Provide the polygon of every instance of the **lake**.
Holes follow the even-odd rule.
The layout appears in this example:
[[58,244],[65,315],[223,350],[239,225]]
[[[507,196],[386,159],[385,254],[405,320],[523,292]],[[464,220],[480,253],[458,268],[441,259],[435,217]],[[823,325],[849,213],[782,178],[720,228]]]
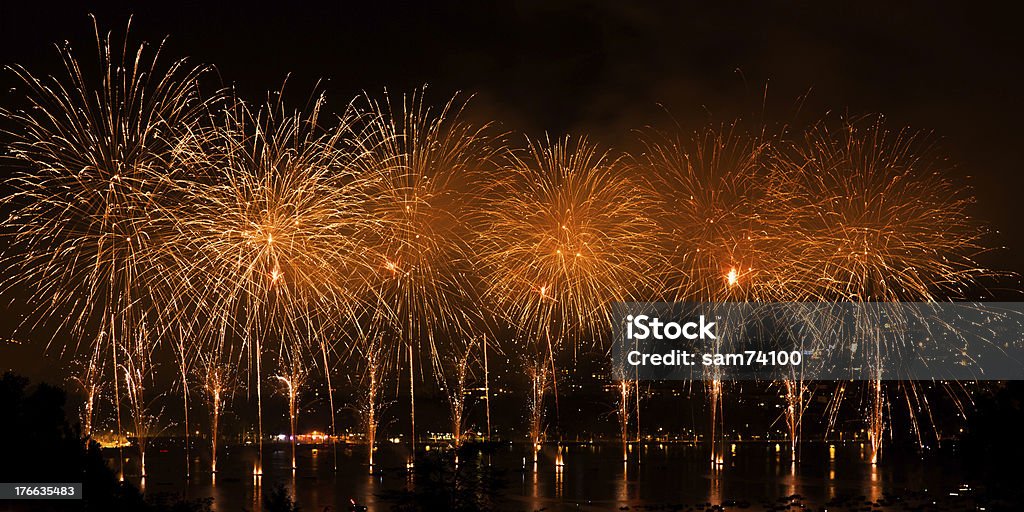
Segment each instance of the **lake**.
[[[127,479],[143,486],[146,494],[173,493],[192,498],[212,498],[215,511],[261,510],[263,496],[277,486],[284,486],[305,511],[349,511],[353,501],[372,511],[399,509],[475,509],[511,511],[562,510],[706,509],[714,505],[761,511],[789,505],[815,508],[912,509],[919,507],[939,510],[982,509],[992,500],[980,483],[972,481],[958,463],[955,447],[932,453],[886,453],[878,466],[867,463],[867,449],[862,443],[804,443],[799,463],[792,463],[787,446],[768,442],[741,442],[727,445],[723,465],[711,466],[706,445],[652,442],[631,446],[625,462],[620,443],[565,444],[562,450],[563,466],[556,465],[558,450],[555,444],[543,445],[534,464],[532,447],[524,442],[466,447],[458,453],[435,446],[422,449],[413,470],[408,469],[409,451],[405,445],[383,443],[378,447],[373,474],[368,469],[365,445],[337,445],[337,472],[333,470],[334,453],[329,445],[306,445],[298,447],[296,472],[290,469],[290,444],[269,442],[264,448],[264,474],[259,481],[252,476],[257,450],[250,445],[225,448],[218,460],[219,472],[214,476],[209,470],[208,446],[192,450],[192,478],[185,479],[183,443],[176,439],[153,440],[147,452],[148,476],[143,483],[137,476],[137,456],[134,448],[125,448]],[[116,470],[117,450],[107,450]]]

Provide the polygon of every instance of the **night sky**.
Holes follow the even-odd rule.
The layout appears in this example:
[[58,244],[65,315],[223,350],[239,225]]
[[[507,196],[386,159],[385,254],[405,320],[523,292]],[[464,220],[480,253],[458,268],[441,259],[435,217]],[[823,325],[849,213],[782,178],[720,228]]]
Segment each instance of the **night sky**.
[[[67,40],[85,56],[93,51],[92,26],[86,14],[97,14],[101,27],[122,32],[131,14],[133,41],[168,39],[165,57],[214,64],[224,84],[234,86],[244,98],[258,100],[288,77],[288,92],[303,100],[319,80],[337,111],[359,92],[406,91],[428,83],[428,99],[439,103],[456,91],[476,94],[470,116],[500,122],[503,129],[532,136],[586,134],[606,145],[632,150],[633,130],[649,125],[689,129],[742,117],[778,125],[803,126],[826,115],[884,113],[893,125],[932,130],[978,198],[977,214],[996,232],[989,245],[1008,247],[986,256],[988,266],[1024,273],[1024,225],[1021,221],[1021,122],[1024,117],[1021,12],[931,1],[898,6],[885,2],[838,6],[754,2],[729,8],[676,2],[639,6],[629,2],[526,1],[494,6],[487,2],[445,3],[335,2],[321,6],[281,4],[273,9],[254,5],[225,6],[218,2],[108,3],[97,6],[59,6],[37,1],[0,2],[0,64],[22,64],[35,73],[56,72],[60,62],[53,43]],[[12,74],[0,74],[0,102],[11,104]]]

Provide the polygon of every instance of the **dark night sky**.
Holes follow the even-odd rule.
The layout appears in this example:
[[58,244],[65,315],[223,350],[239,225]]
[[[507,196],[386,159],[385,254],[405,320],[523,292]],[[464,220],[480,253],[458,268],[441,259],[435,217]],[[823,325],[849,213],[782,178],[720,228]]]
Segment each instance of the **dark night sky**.
[[[258,98],[291,75],[289,90],[305,96],[320,77],[338,108],[359,91],[406,90],[429,83],[436,101],[457,90],[476,93],[476,113],[501,120],[504,128],[529,134],[587,133],[608,144],[628,146],[632,129],[670,121],[661,103],[683,127],[761,115],[764,87],[769,87],[764,118],[773,123],[811,122],[826,112],[885,113],[895,123],[935,131],[963,174],[970,175],[980,201],[979,215],[1006,235],[997,244],[1011,246],[996,264],[1024,271],[1024,224],[1018,222],[1017,195],[1023,181],[1018,150],[1023,113],[1020,13],[937,2],[895,6],[888,3],[829,6],[754,2],[730,8],[676,2],[638,6],[631,2],[516,2],[492,7],[489,2],[443,3],[334,2],[320,6],[225,6],[218,2],[118,3],[70,7],[19,1],[0,4],[0,64],[18,63],[46,72],[57,63],[53,43],[67,39],[84,51],[92,48],[88,12],[96,13],[103,27],[121,29],[134,12],[134,37],[155,40],[170,34],[168,56],[215,64],[226,84],[235,84],[245,97]],[[12,82],[8,72],[0,80],[5,96]]]
[[[0,1],[0,64],[19,63],[38,73],[54,70],[59,61],[52,43],[68,40],[83,52],[93,49],[89,11],[98,15],[102,27],[121,30],[133,12],[133,37],[154,41],[170,34],[166,56],[214,64],[226,84],[234,84],[244,97],[258,99],[290,74],[289,91],[307,95],[318,78],[327,80],[325,88],[338,109],[359,91],[407,91],[426,82],[435,102],[458,90],[477,94],[473,115],[501,120],[503,128],[530,134],[586,133],[607,144],[628,147],[632,129],[669,122],[665,109],[687,129],[736,117],[763,117],[773,123],[807,123],[826,113],[885,113],[892,123],[933,130],[979,197],[978,215],[1002,234],[992,244],[1009,246],[991,257],[989,265],[1024,273],[1024,224],[1021,220],[1021,132],[1024,117],[1021,12],[937,1],[895,6],[889,2],[831,5],[752,2],[729,8],[680,2],[639,6],[631,2],[522,1],[493,6],[488,2],[444,3],[335,2],[321,6],[280,4],[273,8],[194,1],[61,6],[42,1]],[[6,72],[0,78],[0,101],[8,102],[13,78]]]

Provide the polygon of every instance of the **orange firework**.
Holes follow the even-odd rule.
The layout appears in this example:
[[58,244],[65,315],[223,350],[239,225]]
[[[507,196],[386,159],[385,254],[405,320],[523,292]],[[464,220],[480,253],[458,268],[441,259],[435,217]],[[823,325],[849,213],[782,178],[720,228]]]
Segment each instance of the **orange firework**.
[[544,401],[551,385],[551,368],[549,362],[542,357],[526,355],[523,362],[531,384],[531,393],[528,401],[529,419],[528,429],[533,451],[533,463],[537,464],[537,457],[546,432]]
[[93,423],[97,400],[104,387],[103,376],[103,362],[101,358],[100,344],[95,344],[87,359],[78,362],[76,374],[70,377],[71,381],[75,383],[83,395],[83,403],[80,415],[81,433],[83,437],[91,437],[93,433]]
[[352,173],[350,148],[346,147],[351,117],[343,116],[337,125],[327,125],[320,117],[324,100],[321,95],[307,112],[289,111],[279,99],[255,110],[238,101],[218,115],[223,117],[208,133],[200,133],[183,148],[183,161],[195,178],[178,182],[182,208],[171,211],[177,236],[171,247],[175,275],[168,281],[187,288],[190,298],[202,306],[211,339],[220,344],[229,338],[243,342],[254,376],[259,412],[260,444],[262,448],[262,366],[268,340],[279,342],[278,351],[297,354],[305,348],[317,349],[324,358],[324,370],[330,387],[327,354],[333,350],[333,330],[340,319],[355,317],[359,305],[357,286],[370,270],[360,263],[362,232],[371,228],[364,208],[363,176]]
[[288,410],[290,430],[291,458],[291,470],[296,471],[296,433],[300,396],[308,378],[308,373],[301,357],[303,355],[287,349],[283,360],[279,365],[281,373],[274,376],[281,385],[280,391],[288,400]]
[[457,449],[461,447],[465,440],[467,428],[465,415],[469,381],[472,376],[470,365],[472,361],[473,351],[478,343],[477,339],[470,339],[464,346],[452,351],[451,357],[447,358],[447,365],[451,367],[452,376],[445,385],[449,404],[452,433],[452,446]]
[[531,426],[535,443],[539,441],[539,427],[548,372],[540,372],[533,363],[548,358],[557,413],[558,395],[555,362],[560,342],[569,341],[575,354],[584,335],[590,335],[597,345],[613,330],[612,303],[633,301],[658,288],[653,275],[661,254],[657,249],[657,224],[650,214],[654,201],[650,189],[619,160],[602,153],[584,139],[567,139],[545,143],[528,141],[526,151],[509,153],[503,174],[489,190],[488,201],[480,214],[481,230],[478,251],[486,294],[520,334],[533,342],[530,376],[545,382],[533,382]]
[[786,235],[786,214],[777,205],[786,196],[786,191],[769,180],[766,163],[772,139],[761,133],[746,133],[735,124],[700,131],[688,138],[652,132],[642,141],[646,150],[637,159],[637,165],[655,180],[661,198],[660,219],[663,227],[669,260],[665,277],[667,298],[674,300],[704,302],[735,300],[778,300],[780,283],[787,281],[788,273],[785,252],[792,242]]
[[376,437],[381,418],[381,413],[384,405],[381,401],[381,390],[386,374],[386,368],[383,352],[385,348],[377,336],[366,336],[356,349],[360,360],[364,362],[365,369],[359,383],[363,392],[357,398],[356,411],[359,417],[366,441],[368,453],[368,464],[370,473],[374,472],[374,453],[376,449]]
[[[831,132],[825,122],[809,130],[804,138],[783,149],[775,160],[775,176],[793,191],[791,211],[796,212],[787,226],[805,240],[792,260],[794,271],[819,300],[862,302],[881,302],[953,300],[964,297],[979,278],[990,273],[973,259],[984,249],[980,241],[984,233],[967,212],[973,200],[963,186],[951,183],[944,175],[945,166],[926,136],[908,129],[889,130],[881,117],[844,121],[837,132]],[[879,379],[869,385],[868,425],[872,463],[878,460],[885,428],[886,390]],[[852,343],[860,342],[870,354],[878,373],[888,356],[900,351],[900,346],[883,346],[869,333],[878,319],[864,319],[862,333]],[[904,384],[908,404],[919,400],[915,385]],[[845,385],[835,395],[842,398]]]
[[146,479],[146,450],[149,439],[159,433],[159,414],[153,411],[151,399],[147,399],[146,391],[153,378],[151,361],[153,346],[144,325],[136,334],[122,339],[119,349],[124,355],[119,371],[123,372],[127,399],[134,432],[135,441],[139,454],[139,466],[141,478]]
[[[700,131],[688,138],[650,132],[643,140],[645,151],[637,160],[637,165],[654,178],[661,196],[660,220],[663,227],[669,264],[664,267],[667,298],[677,301],[708,302],[739,300],[776,300],[786,263],[785,249],[789,244],[781,237],[786,231],[774,207],[778,192],[767,187],[765,160],[770,141],[762,134],[746,134],[734,125]],[[707,390],[710,408],[712,461],[717,464],[722,461],[724,427],[722,423],[723,385],[719,369],[712,367],[707,376]]]
[[[657,225],[650,213],[654,204],[652,191],[620,160],[603,153],[584,139],[543,143],[529,141],[525,151],[509,154],[502,177],[490,188],[488,202],[481,214],[481,230],[478,253],[487,295],[520,332],[537,340],[541,338],[577,342],[583,335],[593,335],[596,340],[605,339],[612,330],[611,305],[616,302],[630,302],[659,287],[652,275],[661,253],[657,249]],[[546,352],[556,348],[544,343]]]
[[362,154],[356,163],[357,167],[380,177],[372,187],[370,208],[379,227],[379,236],[368,246],[367,257],[376,259],[379,281],[374,288],[379,300],[378,311],[393,328],[394,340],[390,351],[397,358],[405,357],[409,372],[410,390],[411,443],[415,449],[415,370],[424,351],[435,369],[441,367],[438,344],[441,339],[468,334],[481,313],[469,305],[474,304],[467,241],[468,189],[490,165],[495,141],[487,125],[477,126],[464,120],[462,112],[465,104],[455,97],[439,110],[433,111],[424,104],[422,92],[416,92],[395,103],[387,96],[382,104],[367,98],[366,124],[359,139]]
[[989,272],[973,260],[983,249],[981,238],[985,233],[972,218],[967,208],[974,202],[962,184],[953,184],[945,175],[946,164],[938,157],[926,135],[907,129],[891,131],[880,117],[844,122],[838,134],[830,131],[824,122],[808,131],[804,139],[793,144],[775,162],[781,177],[794,180],[786,185],[795,191],[793,211],[802,212],[790,219],[789,225],[808,241],[792,264],[799,266],[801,273],[813,279],[816,294],[822,298],[852,301],[927,301],[964,295],[977,278]]
[[178,61],[165,65],[160,58],[162,44],[154,49],[143,44],[132,50],[127,39],[122,43],[102,34],[93,19],[98,68],[83,64],[68,45],[60,49],[65,73],[51,77],[38,77],[18,65],[10,68],[25,89],[26,110],[0,110],[2,116],[12,122],[7,149],[12,161],[24,170],[10,181],[14,192],[3,199],[11,214],[3,223],[11,242],[2,259],[12,267],[4,282],[5,289],[30,289],[39,321],[53,321],[57,330],[69,330],[75,346],[87,339],[110,354],[119,438],[121,430],[120,349],[137,342],[140,330],[154,326],[150,308],[146,274],[165,233],[152,214],[176,171],[177,150],[182,136],[196,127],[207,104],[217,97],[204,99],[198,95],[198,82],[207,69]]
[[196,369],[197,377],[201,384],[201,396],[206,403],[208,412],[211,444],[211,473],[217,473],[217,463],[220,420],[227,406],[237,387],[237,374],[232,363],[228,359],[222,347],[211,347],[211,349],[199,355]]

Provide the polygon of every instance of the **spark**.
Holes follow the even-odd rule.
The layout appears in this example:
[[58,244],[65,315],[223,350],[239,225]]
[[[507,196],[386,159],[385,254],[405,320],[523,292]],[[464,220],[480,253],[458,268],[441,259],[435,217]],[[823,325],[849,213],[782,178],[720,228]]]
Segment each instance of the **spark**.
[[738,276],[736,268],[731,268],[726,275],[726,279],[729,286],[735,286],[738,282]]

